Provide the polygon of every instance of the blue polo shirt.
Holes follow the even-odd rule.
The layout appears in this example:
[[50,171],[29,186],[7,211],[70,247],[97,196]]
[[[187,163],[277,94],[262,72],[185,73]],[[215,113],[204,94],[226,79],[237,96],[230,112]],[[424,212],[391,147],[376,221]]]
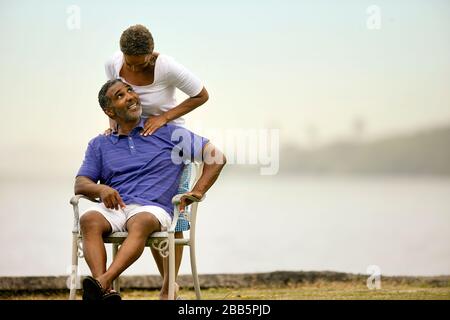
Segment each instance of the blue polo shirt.
[[89,142],[83,163],[76,176],[84,176],[96,182],[110,186],[118,191],[125,204],[153,205],[161,207],[173,216],[173,207],[170,201],[177,191],[184,164],[188,161],[200,160],[203,148],[209,140],[199,136],[186,129],[175,125],[168,124],[160,128],[151,135],[145,137],[140,135],[146,119],[142,117],[139,123],[128,135],[119,135],[115,133],[108,136],[102,135],[97,136]]

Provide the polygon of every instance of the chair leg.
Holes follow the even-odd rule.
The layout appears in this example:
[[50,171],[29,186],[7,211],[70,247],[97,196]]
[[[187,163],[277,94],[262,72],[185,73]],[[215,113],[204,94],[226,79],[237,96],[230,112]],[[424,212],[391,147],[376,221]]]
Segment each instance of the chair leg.
[[[120,277],[117,277],[113,282],[113,288],[116,292],[120,293]],[[112,252],[113,260],[114,260],[117,254],[119,245],[115,243],[112,246]]]
[[174,300],[175,298],[175,249],[175,245],[174,232],[170,233],[169,234],[168,238],[169,242],[169,269],[168,267],[169,277],[168,298],[170,300]]
[[77,282],[78,260],[78,234],[73,233],[72,246],[72,258],[71,271],[69,289],[70,289],[69,300],[75,300],[76,296]]
[[197,270],[196,262],[195,245],[195,239],[190,238],[192,239],[191,240],[189,247],[190,247],[190,256],[191,268],[194,285],[197,300],[201,300],[201,294],[199,280]]

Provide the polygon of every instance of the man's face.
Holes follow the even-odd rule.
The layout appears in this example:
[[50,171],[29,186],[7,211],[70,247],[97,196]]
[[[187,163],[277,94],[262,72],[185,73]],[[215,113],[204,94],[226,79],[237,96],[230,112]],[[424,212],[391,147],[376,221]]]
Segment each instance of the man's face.
[[117,121],[123,121],[128,122],[135,121],[140,118],[142,111],[139,96],[134,91],[130,85],[121,82],[117,82],[110,87],[106,94],[111,100],[110,106],[105,109],[105,113],[112,118]]

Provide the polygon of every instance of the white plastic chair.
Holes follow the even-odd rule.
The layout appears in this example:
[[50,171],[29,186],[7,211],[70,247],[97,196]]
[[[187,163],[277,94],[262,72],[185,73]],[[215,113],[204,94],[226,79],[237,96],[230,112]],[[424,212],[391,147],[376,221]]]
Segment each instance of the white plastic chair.
[[[159,251],[162,257],[168,257],[169,261],[168,267],[169,277],[169,287],[168,298],[173,300],[175,293],[175,245],[185,245],[190,247],[190,258],[191,268],[195,291],[197,299],[201,299],[201,295],[196,263],[195,246],[195,241],[196,221],[198,202],[204,199],[199,200],[191,196],[186,197],[194,202],[184,211],[185,219],[190,222],[189,236],[181,239],[175,239],[174,234],[178,219],[180,217],[179,208],[180,200],[184,193],[175,195],[172,199],[172,203],[174,206],[174,217],[170,227],[167,231],[151,233],[146,243],[146,246],[151,246]],[[81,244],[82,236],[80,231],[79,218],[79,203],[80,199],[86,199],[93,202],[99,202],[98,200],[89,198],[82,195],[76,195],[71,198],[70,203],[73,207],[74,217],[74,224],[72,232],[72,267],[70,279],[70,292],[69,299],[74,300],[76,296],[78,267],[78,258],[83,258],[83,254]],[[202,164],[190,163],[185,166],[180,183],[180,190],[184,184],[184,189],[191,190],[194,185],[201,175],[202,169]],[[103,238],[104,242],[112,244],[112,254],[114,259],[120,246],[127,237],[127,232],[114,232]],[[113,283],[113,289],[120,293],[119,276]]]

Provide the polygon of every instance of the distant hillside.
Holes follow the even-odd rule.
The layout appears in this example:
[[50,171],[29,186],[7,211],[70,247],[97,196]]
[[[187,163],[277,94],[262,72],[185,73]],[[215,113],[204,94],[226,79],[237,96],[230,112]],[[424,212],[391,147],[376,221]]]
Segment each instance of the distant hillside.
[[288,148],[282,149],[280,159],[282,171],[295,171],[305,173],[345,173],[378,174],[417,174],[450,175],[450,127],[445,127],[415,133],[410,135],[396,136],[368,143],[359,144],[348,142],[337,143],[312,151]]

